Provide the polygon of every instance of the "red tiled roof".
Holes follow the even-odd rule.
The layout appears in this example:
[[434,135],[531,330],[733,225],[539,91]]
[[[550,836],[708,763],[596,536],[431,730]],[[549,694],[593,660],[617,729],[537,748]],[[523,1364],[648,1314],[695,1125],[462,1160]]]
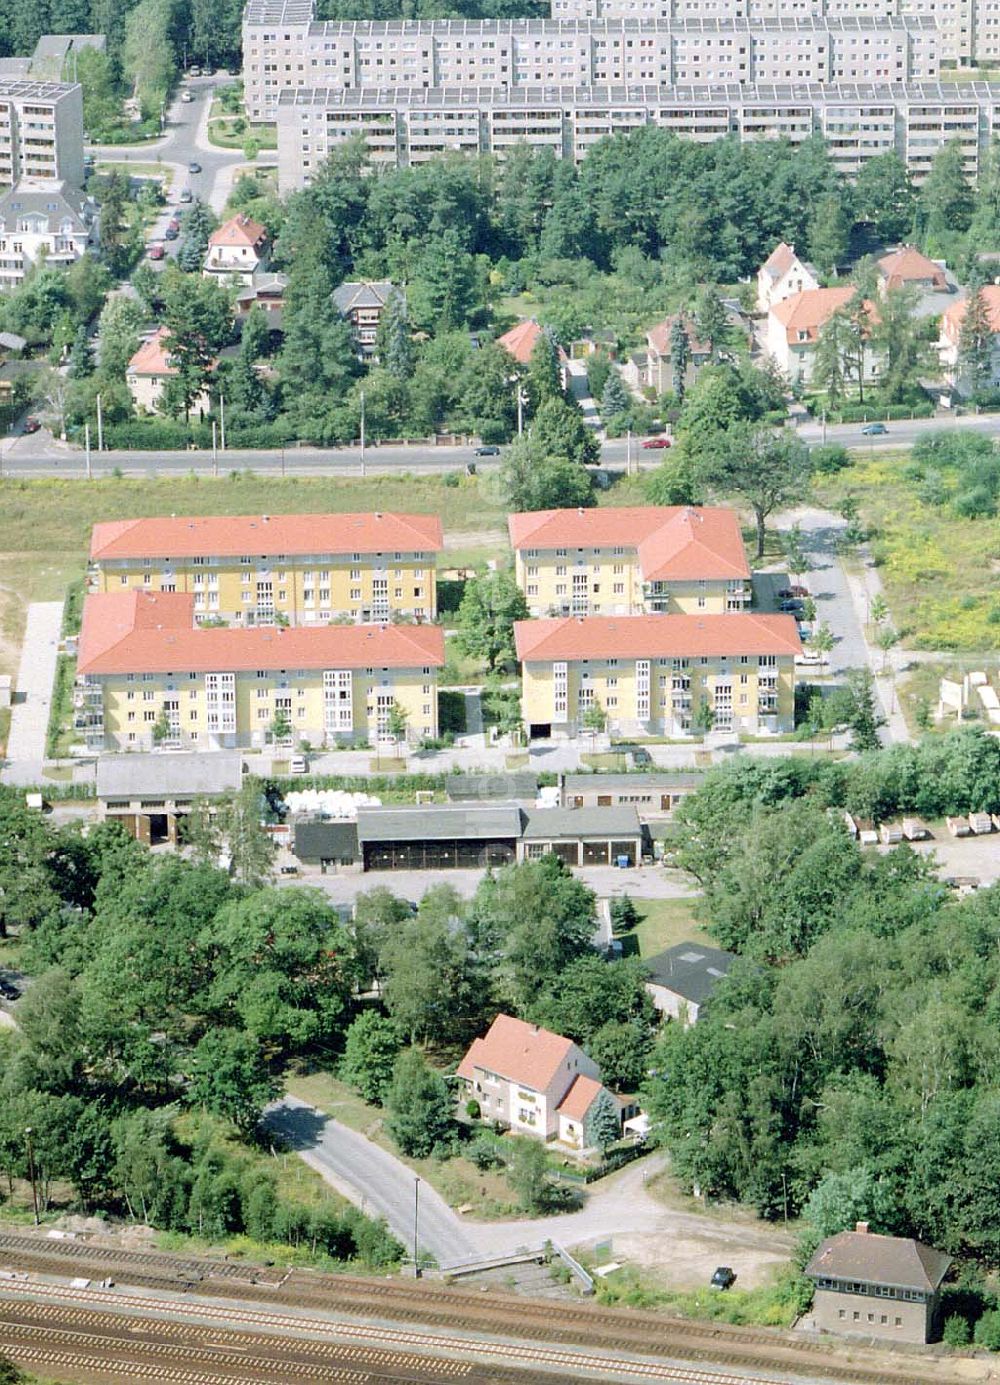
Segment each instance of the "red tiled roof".
[[[544,330],[536,319],[525,319],[497,339],[497,344],[504,348],[519,364],[525,365],[529,364],[536,344]],[[565,360],[566,356],[562,347],[557,345],[556,350],[559,361]]]
[[473,1041],[457,1070],[459,1076],[471,1081],[474,1068],[484,1068],[508,1080],[520,1083],[536,1091],[545,1091],[574,1045],[571,1040],[513,1017],[502,1014],[497,1016],[486,1035]]
[[444,662],[444,636],[440,626],[353,625],[286,628],[277,627],[225,628],[195,626],[193,594],[136,591],[93,594],[85,598],[76,669],[82,674],[190,672],[227,672],[282,668],[441,667]]
[[930,281],[935,288],[947,289],[947,278],[943,269],[912,245],[905,245],[881,258],[878,262],[880,272],[889,289],[900,287],[908,283],[921,283]]
[[796,258],[794,247],[783,241],[777,245],[761,268],[776,280],[789,270]]
[[621,547],[636,549],[643,580],[714,580],[748,578],[750,574],[737,512],[721,507],[655,507],[651,506],[553,510],[513,514],[508,517],[509,536],[514,549]]
[[230,218],[213,232],[209,238],[209,246],[248,246],[259,252],[263,249],[268,239],[268,234],[264,225],[253,220],[244,213]]
[[686,614],[617,617],[566,617],[515,622],[516,657],[523,662],[571,661],[584,659],[723,656],[775,654],[787,656],[801,653],[802,645],[792,615],[731,613],[710,615]]
[[165,340],[168,334],[167,328],[160,326],[150,338],[143,342],[128,363],[127,372],[134,374],[165,375],[176,375],[176,368],[170,363],[165,346]]
[[671,333],[679,316],[686,330],[691,354],[695,356],[709,355],[710,346],[696,337],[694,322],[684,314],[670,316],[649,330],[646,335],[647,343],[661,356],[671,356]]
[[90,554],[92,560],[152,557],[262,556],[347,553],[437,552],[444,546],[439,516],[388,512],[366,513],[221,516],[173,516],[98,523],[93,527]]
[[846,284],[838,286],[801,291],[774,305],[769,311],[786,329],[787,341],[792,345],[803,344],[800,332],[808,333],[806,341],[811,343],[818,339],[819,331],[837,310],[847,305],[856,293],[855,285]]
[[[968,300],[964,299],[951,305],[942,316],[942,336],[957,343],[967,309]],[[995,334],[1000,333],[1000,285],[988,284],[981,289],[991,331]]]
[[570,1119],[584,1120],[592,1105],[603,1090],[602,1084],[594,1079],[583,1075],[578,1075],[560,1102],[557,1108],[559,1114]]

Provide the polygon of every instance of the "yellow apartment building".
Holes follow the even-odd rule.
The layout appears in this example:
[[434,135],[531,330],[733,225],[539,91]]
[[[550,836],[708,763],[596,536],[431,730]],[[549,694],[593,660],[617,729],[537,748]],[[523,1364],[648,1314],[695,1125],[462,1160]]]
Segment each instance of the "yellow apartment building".
[[100,523],[94,526],[90,551],[91,589],[105,594],[133,590],[193,595],[197,620],[220,620],[235,626],[273,625],[277,619],[295,626],[325,624],[337,619],[376,623],[402,617],[424,622],[436,619],[436,556],[443,546],[441,522],[437,516],[376,512],[372,513],[148,518]]
[[605,508],[556,510],[514,514],[508,520],[510,539],[515,552],[516,578],[533,616],[666,614],[671,613],[738,613],[750,606],[751,578],[737,512],[719,507],[609,507]]
[[740,614],[561,618],[516,622],[516,651],[522,666],[522,713],[531,740],[576,735],[587,726],[587,712],[596,705],[605,713],[609,731],[630,736],[657,735],[680,737],[700,733],[699,706],[706,702],[714,712],[714,730],[750,734],[779,734],[794,729],[794,658],[802,649],[794,618],[787,615]]
[[85,601],[78,650],[74,722],[88,747],[96,750],[215,749],[263,746],[275,738],[275,725],[289,728],[280,739],[313,746],[393,741],[394,708],[404,712],[406,741],[437,735],[437,676],[444,662],[443,629],[430,625],[331,625],[320,627],[219,627],[198,625],[195,595],[134,590],[89,595]]

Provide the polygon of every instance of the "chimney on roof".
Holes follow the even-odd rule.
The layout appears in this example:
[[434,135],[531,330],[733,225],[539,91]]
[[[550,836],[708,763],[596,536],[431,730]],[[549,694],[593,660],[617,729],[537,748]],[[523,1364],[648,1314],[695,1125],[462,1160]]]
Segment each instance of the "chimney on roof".
[[856,1223],[855,1230],[857,1234],[869,1234],[869,1221],[857,1221]]
[[265,514],[266,515],[262,515],[262,522],[267,524],[270,520],[270,516]]
[[376,511],[374,514],[375,519],[380,521],[383,515],[381,511]]

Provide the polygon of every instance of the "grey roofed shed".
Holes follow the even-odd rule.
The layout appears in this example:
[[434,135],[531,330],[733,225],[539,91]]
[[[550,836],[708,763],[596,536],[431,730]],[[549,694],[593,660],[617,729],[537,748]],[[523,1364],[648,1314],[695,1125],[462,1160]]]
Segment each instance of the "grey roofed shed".
[[346,820],[325,820],[309,818],[296,819],[294,826],[294,853],[301,861],[322,864],[330,861],[341,862],[356,862],[359,857],[357,823]]
[[635,807],[631,805],[568,809],[552,808],[528,810],[523,840],[549,840],[557,838],[578,839],[582,837],[638,837],[642,835],[642,829]]
[[485,800],[534,799],[537,792],[537,776],[533,771],[514,772],[490,774],[447,774],[445,788],[449,800]]
[[650,771],[618,772],[609,773],[593,772],[570,772],[563,776],[564,789],[568,792],[614,790],[657,791],[663,788],[697,788],[703,782],[705,775],[703,771],[693,770],[665,771]]
[[358,813],[358,842],[410,841],[491,838],[515,840],[521,836],[522,810],[516,805],[465,804],[425,806],[414,808],[359,808]]
[[733,953],[691,941],[678,944],[646,961],[649,983],[654,986],[660,986],[699,1006],[709,999],[718,984],[728,973],[737,958]]
[[166,798],[201,796],[218,796],[239,791],[242,782],[243,758],[241,754],[221,751],[205,753],[167,753],[101,755],[97,762],[96,781],[98,799],[155,797]]
[[951,1263],[948,1255],[911,1238],[901,1238],[865,1232],[846,1231],[823,1240],[803,1272],[811,1278],[832,1278],[858,1281],[932,1293],[938,1289]]

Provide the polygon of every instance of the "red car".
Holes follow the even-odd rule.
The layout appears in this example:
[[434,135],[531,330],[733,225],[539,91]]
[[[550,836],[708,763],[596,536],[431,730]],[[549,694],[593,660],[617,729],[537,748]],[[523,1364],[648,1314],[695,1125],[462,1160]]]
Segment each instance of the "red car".
[[37,432],[41,429],[41,424],[38,418],[32,415],[28,415],[24,421],[23,430],[25,434],[32,434]]
[[155,261],[163,260],[165,253],[165,248],[163,244],[159,243],[155,243],[148,247],[148,259]]
[[669,437],[656,437],[648,438],[642,441],[641,446],[645,449],[663,449],[671,447],[672,441]]
[[800,585],[793,585],[788,587],[780,589],[777,594],[780,599],[787,600],[791,599],[802,600],[808,598],[810,595],[808,588]]

